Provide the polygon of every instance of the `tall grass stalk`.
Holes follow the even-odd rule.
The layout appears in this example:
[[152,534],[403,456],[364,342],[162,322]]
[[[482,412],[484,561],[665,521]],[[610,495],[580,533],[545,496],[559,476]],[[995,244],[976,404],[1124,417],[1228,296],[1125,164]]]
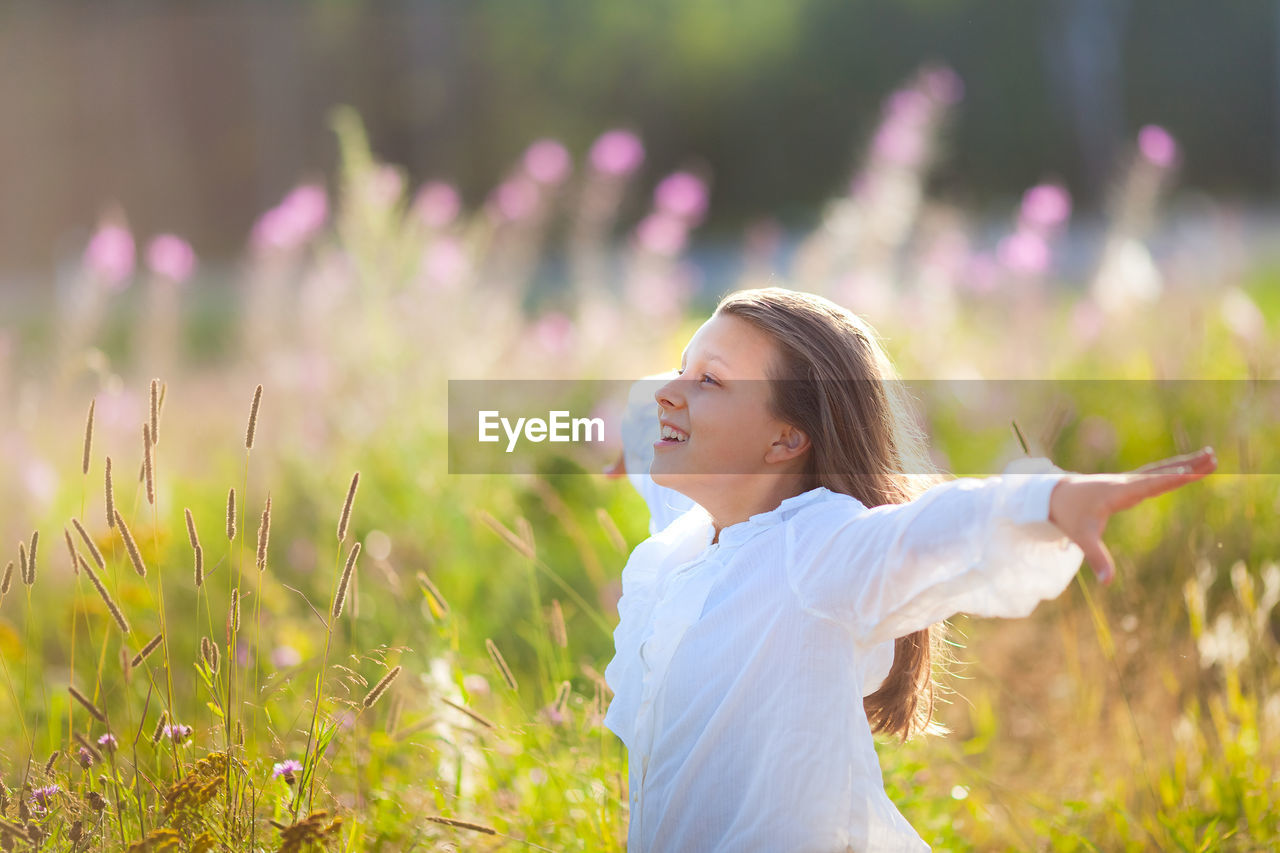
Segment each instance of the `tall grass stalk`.
[[[144,424],[144,474],[146,481],[147,495],[151,510],[153,553],[158,556],[160,552],[158,538],[158,510],[154,483],[157,463],[156,448],[158,444],[158,425],[163,397],[159,378],[152,378],[149,389],[149,422]],[[156,569],[157,583],[158,611],[165,671],[166,709],[171,720],[175,718],[172,659],[169,642],[170,636],[168,628],[163,566],[157,561]],[[175,770],[180,780],[184,773],[178,745],[174,739],[170,739]],[[147,665],[148,677],[152,673]]]
[[[338,527],[338,546],[335,550],[334,577],[337,579],[331,599],[329,615],[327,620],[325,644],[320,670],[317,676],[312,717],[308,732],[308,741],[304,751],[303,762],[305,774],[308,761],[318,765],[320,748],[316,742],[315,731],[322,699],[323,684],[335,625],[341,613],[341,603],[346,594],[351,572],[354,568],[354,558],[359,554],[359,542],[355,543],[346,568],[340,577],[338,569],[341,558],[341,547],[345,539],[359,476],[358,470],[354,475],[343,506]],[[303,786],[300,782],[296,787],[290,808],[292,824],[297,822],[298,809],[301,804]],[[314,800],[315,768],[310,773],[308,797],[309,809]],[[317,746],[316,755],[312,755],[313,744]]]
[[[224,720],[225,724],[225,747],[228,758],[224,781],[225,795],[225,831],[231,833],[234,795],[231,772],[235,745],[233,738],[234,725],[239,719],[234,698],[237,665],[238,635],[228,615],[227,630],[227,644],[228,652],[225,666],[227,697]],[[229,491],[227,510],[228,559],[236,561],[237,565],[234,583],[228,569],[228,599],[237,598],[242,578],[243,562],[242,547],[236,547],[242,538],[243,524],[239,522],[235,491],[234,487]],[[243,468],[242,489],[240,504],[244,504],[247,491],[249,453],[246,449]]]
[[[88,486],[88,475],[90,467],[94,417],[96,402],[96,398],[92,398],[87,415],[82,451],[82,473],[79,517],[84,517]],[[74,683],[77,623],[74,613],[71,623],[68,682],[69,686]],[[71,549],[76,590],[73,596],[73,601],[79,601],[81,593],[78,566],[75,562],[75,551],[67,533],[68,544]],[[68,705],[68,738],[74,735],[74,703]],[[86,616],[86,631],[88,631],[87,613]]]
[[530,550],[529,544],[486,511],[482,509],[477,511],[477,517],[494,531],[522,556],[527,558],[563,591],[572,600],[577,604],[606,637],[612,637],[614,629],[599,611],[598,607],[592,605],[572,586],[565,581],[552,567]]
[[[261,655],[261,610],[265,577],[267,551],[269,546],[269,533],[271,517],[271,498],[269,492],[260,522],[258,536],[256,600],[254,609],[253,674],[252,684],[255,707],[261,696],[261,690],[259,678],[259,663]],[[250,731],[250,753],[256,744],[256,726],[251,726]],[[251,437],[256,419],[258,396],[255,396],[254,414],[251,418],[250,433]]]
[[[1092,618],[1103,654],[1115,676],[1118,688],[1135,736],[1142,773],[1142,777],[1152,798],[1153,803],[1158,804],[1161,800],[1152,777],[1147,751],[1142,737],[1141,728],[1133,708],[1132,702],[1121,671],[1118,664],[1114,639],[1105,615],[1095,602],[1082,573],[1077,573],[1076,580]],[[1144,824],[1143,828],[1151,835],[1152,842],[1158,847],[1163,846],[1163,842],[1152,833],[1149,827]]]
[[[250,458],[255,441],[259,412],[264,386],[257,384],[255,389],[247,422],[244,443],[245,448],[240,507],[242,519],[237,526],[239,533],[239,545],[235,548],[237,559],[237,573],[236,590],[242,590],[245,530],[247,522],[248,492],[248,477]],[[253,698],[258,695],[258,668],[257,663],[260,652],[258,644],[260,637],[257,628],[261,603],[261,576],[256,585],[258,599],[255,603],[255,632],[253,644],[254,667],[251,685]],[[231,654],[226,667],[230,680],[237,671],[238,631],[233,633]],[[229,698],[228,710],[239,723],[241,715],[238,709],[233,709]],[[250,725],[249,748],[253,747],[255,727]],[[251,695],[242,682],[240,693],[243,698]],[[233,755],[228,746],[228,775]]]

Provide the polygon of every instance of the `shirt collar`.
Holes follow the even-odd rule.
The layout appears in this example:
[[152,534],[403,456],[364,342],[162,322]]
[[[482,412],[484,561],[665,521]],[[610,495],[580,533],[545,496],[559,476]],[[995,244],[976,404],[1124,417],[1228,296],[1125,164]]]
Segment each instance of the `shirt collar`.
[[[750,516],[747,520],[727,526],[720,531],[719,544],[732,545],[740,544],[765,529],[788,518],[801,508],[833,494],[828,488],[820,486],[785,499],[774,509]],[[705,544],[709,547],[715,534],[710,514],[699,506],[705,521]]]

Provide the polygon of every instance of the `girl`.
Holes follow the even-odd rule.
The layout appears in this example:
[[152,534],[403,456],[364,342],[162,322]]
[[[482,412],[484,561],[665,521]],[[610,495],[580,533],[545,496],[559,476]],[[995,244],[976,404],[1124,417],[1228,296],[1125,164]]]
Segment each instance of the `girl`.
[[691,339],[676,373],[636,385],[624,425],[624,464],[651,509],[653,535],[635,548],[623,570],[615,655],[604,674],[614,694],[604,721],[628,749],[630,802],[629,853],[912,851],[929,849],[885,795],[872,733],[908,736],[933,728],[931,662],[940,622],[958,612],[1020,618],[1064,590],[1086,558],[1102,583],[1109,583],[1115,566],[1100,537],[1110,514],[1211,473],[1217,462],[1210,448],[1117,475],[1070,474],[1040,458],[997,477],[939,482],[928,476],[922,437],[913,429],[892,368],[873,331],[852,313],[821,297],[775,288],[731,293]]

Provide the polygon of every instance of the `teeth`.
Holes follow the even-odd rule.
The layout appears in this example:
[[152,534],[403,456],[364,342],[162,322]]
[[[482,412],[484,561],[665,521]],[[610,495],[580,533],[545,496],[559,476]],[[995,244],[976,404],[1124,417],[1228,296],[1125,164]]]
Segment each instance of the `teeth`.
[[683,442],[683,441],[687,440],[687,437],[668,425],[663,425],[661,429],[661,437],[664,439],[672,439]]

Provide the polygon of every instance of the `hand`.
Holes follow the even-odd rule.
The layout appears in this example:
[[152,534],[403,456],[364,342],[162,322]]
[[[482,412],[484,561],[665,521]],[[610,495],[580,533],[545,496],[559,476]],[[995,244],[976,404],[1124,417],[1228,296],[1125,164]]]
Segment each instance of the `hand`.
[[625,457],[625,453],[620,453],[616,462],[602,470],[604,474],[607,478],[613,479],[621,477],[626,474]]
[[1217,468],[1217,460],[1210,446],[1195,452],[1150,463],[1132,471],[1119,474],[1067,474],[1055,486],[1050,495],[1049,520],[1081,548],[1100,582],[1109,585],[1115,574],[1114,562],[1101,537],[1109,516],[1118,511],[1132,507],[1145,499],[1174,489],[1205,476]]

